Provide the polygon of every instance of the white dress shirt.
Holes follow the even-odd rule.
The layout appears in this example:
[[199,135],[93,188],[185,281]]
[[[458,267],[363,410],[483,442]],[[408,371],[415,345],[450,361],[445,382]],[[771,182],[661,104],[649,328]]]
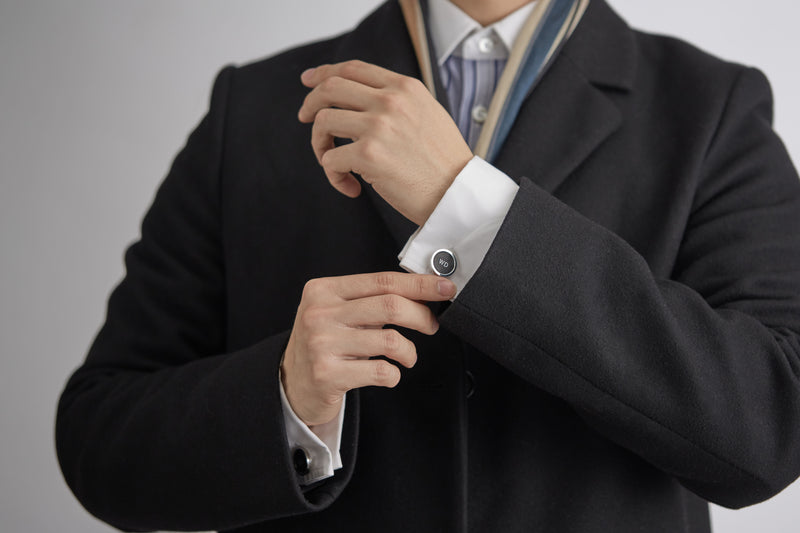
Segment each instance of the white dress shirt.
[[346,394],[343,398],[342,403],[338,416],[328,423],[317,426],[311,429],[301,421],[291,408],[287,398],[281,381],[279,379],[280,387],[280,393],[288,442],[291,450],[300,447],[305,451],[309,461],[309,472],[301,478],[301,483],[305,485],[332,476],[334,470],[342,467],[341,457],[339,452],[342,434],[341,430],[344,418]]
[[[450,277],[458,289],[455,299],[467,284],[480,265],[496,235],[518,190],[517,184],[505,174],[480,158],[474,157],[457,176],[425,224],[412,235],[399,255],[400,266],[409,272],[420,273],[433,273],[430,264],[432,254],[443,247],[453,252],[457,260],[457,269]],[[507,57],[523,25],[533,9],[535,2],[528,3],[503,19],[485,28],[448,0],[429,0],[429,27],[441,77],[444,81],[450,74],[444,66],[448,58],[455,54],[468,59],[495,59]],[[344,412],[344,400],[338,417],[325,424],[309,428],[295,414],[289,404],[280,381],[281,397],[288,442],[291,449],[302,448],[310,461],[310,472],[301,479],[301,484],[309,484],[332,476],[334,471],[342,466],[339,450]],[[482,123],[480,112],[469,113],[480,127]],[[469,104],[488,109],[489,101]]]

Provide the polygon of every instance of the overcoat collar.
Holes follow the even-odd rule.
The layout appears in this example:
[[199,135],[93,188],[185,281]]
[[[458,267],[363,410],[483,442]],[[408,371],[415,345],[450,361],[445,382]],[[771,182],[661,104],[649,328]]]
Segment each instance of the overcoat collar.
[[[551,193],[609,136],[620,127],[622,120],[621,112],[605,91],[624,92],[631,89],[635,73],[635,45],[632,32],[625,22],[602,0],[592,0],[575,31],[525,102],[494,164],[515,180],[524,175]],[[396,0],[389,0],[370,15],[352,32],[344,37],[335,55],[337,61],[360,59],[411,77],[420,78],[421,74],[399,4]],[[397,212],[366,183],[361,183],[401,248],[417,227]]]

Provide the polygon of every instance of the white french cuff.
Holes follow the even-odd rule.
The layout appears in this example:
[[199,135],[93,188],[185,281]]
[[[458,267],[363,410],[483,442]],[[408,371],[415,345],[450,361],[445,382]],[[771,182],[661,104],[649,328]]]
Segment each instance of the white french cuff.
[[301,448],[305,451],[309,460],[309,472],[301,477],[301,484],[306,485],[334,476],[334,470],[342,467],[340,452],[341,439],[345,408],[346,394],[343,398],[341,408],[337,417],[327,423],[316,426],[312,429],[302,422],[292,409],[285,394],[282,382],[279,377],[279,387],[287,438],[290,450]]
[[506,174],[475,155],[457,176],[426,222],[411,236],[398,256],[402,268],[413,273],[433,273],[431,266],[431,257],[437,250],[447,249],[455,255],[457,262],[456,271],[448,277],[457,286],[456,298],[478,269],[490,247],[520,187]]

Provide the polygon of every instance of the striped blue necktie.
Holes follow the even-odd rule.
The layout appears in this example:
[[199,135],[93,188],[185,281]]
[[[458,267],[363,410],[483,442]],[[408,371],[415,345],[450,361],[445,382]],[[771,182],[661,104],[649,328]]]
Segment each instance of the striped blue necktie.
[[494,30],[483,30],[466,37],[440,68],[442,83],[447,93],[451,115],[469,146],[474,149],[481,132],[493,94],[507,61],[508,51]]

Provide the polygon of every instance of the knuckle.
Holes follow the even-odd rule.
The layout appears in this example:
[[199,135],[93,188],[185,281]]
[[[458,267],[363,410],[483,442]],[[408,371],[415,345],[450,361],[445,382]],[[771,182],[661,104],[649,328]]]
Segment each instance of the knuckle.
[[319,93],[325,94],[331,92],[333,82],[331,81],[335,78],[331,77],[325,79],[321,82],[320,82],[316,89]]
[[315,116],[314,121],[315,128],[320,127],[324,127],[330,122],[332,110],[333,109],[325,107],[317,111]]
[[315,155],[320,165],[322,156],[327,150],[325,149],[327,145],[327,137],[322,130],[321,126],[319,126],[319,121],[314,123],[311,140],[311,145]]
[[299,317],[300,326],[305,330],[315,330],[324,322],[325,316],[325,312],[321,308],[315,307],[311,307],[304,310]]
[[305,300],[316,300],[330,292],[331,279],[327,278],[315,278],[307,281],[305,285],[304,285],[302,297]]
[[340,65],[338,70],[342,77],[349,78],[354,74],[355,70],[355,66],[353,60],[344,62]]
[[327,358],[319,358],[310,366],[310,380],[316,389],[327,384],[330,379],[331,371],[331,367]]
[[319,278],[314,278],[316,279],[311,279],[306,282],[303,289],[302,297],[304,300],[309,299],[314,299],[312,298],[318,294],[321,283]]
[[376,382],[383,385],[391,388],[397,385],[400,379],[400,371],[393,365],[385,361],[380,361],[374,368],[375,375],[374,376]]
[[324,354],[328,350],[330,343],[328,339],[322,335],[318,334],[314,334],[308,337],[306,344],[309,352],[313,357],[317,358]]
[[401,335],[398,331],[391,329],[387,329],[382,332],[384,353],[387,354],[396,354],[400,349],[402,345]]
[[375,114],[369,117],[368,121],[369,128],[372,132],[380,134],[386,131],[390,128],[390,122],[387,116],[380,114]]
[[363,139],[359,141],[360,149],[360,158],[364,161],[371,164],[379,159],[379,150],[377,142],[371,139]]
[[328,96],[332,93],[336,91],[341,86],[342,78],[337,76],[332,76],[327,78],[320,83],[319,88],[320,91],[323,95]]
[[422,85],[419,79],[405,76],[400,79],[398,83],[402,91],[409,92],[417,92],[421,87]]
[[332,159],[336,156],[331,150],[327,150],[320,156],[319,161],[320,165],[324,168],[330,167],[333,163]]
[[409,368],[413,367],[416,363],[418,359],[418,355],[416,350],[416,346],[412,343],[409,344],[411,344],[410,348],[409,367]]
[[403,352],[402,360],[398,359],[402,364],[408,368],[414,367],[418,359],[415,345],[412,342],[408,341],[408,348]]
[[384,293],[390,293],[394,292],[396,285],[396,280],[394,274],[389,272],[380,272],[375,275],[375,280],[376,288],[380,291]]
[[296,320],[296,326],[299,326],[300,329],[303,330],[313,329],[314,324],[312,319],[313,313],[310,313],[308,308],[302,311],[304,312],[299,313]]
[[315,70],[314,74],[314,78],[319,80],[320,79],[327,79],[334,67],[334,65],[328,64],[318,65]]
[[350,78],[357,75],[363,66],[363,62],[356,60],[350,60],[341,65],[341,72],[345,77]]
[[396,112],[402,109],[403,105],[403,100],[402,95],[394,92],[389,91],[385,91],[380,95],[380,100],[382,107],[391,113]]
[[314,92],[313,90],[307,94],[304,98],[302,106],[302,108],[310,108],[313,104],[313,96]]
[[408,368],[412,368],[417,363],[417,356],[416,347],[413,342],[402,336],[398,331],[396,337],[398,345],[394,354],[392,354],[391,358]]
[[427,278],[422,276],[414,276],[414,289],[417,295],[423,297],[429,292],[428,287]]
[[387,294],[382,297],[382,305],[385,319],[388,323],[392,323],[399,317],[401,305],[400,298],[393,294]]

